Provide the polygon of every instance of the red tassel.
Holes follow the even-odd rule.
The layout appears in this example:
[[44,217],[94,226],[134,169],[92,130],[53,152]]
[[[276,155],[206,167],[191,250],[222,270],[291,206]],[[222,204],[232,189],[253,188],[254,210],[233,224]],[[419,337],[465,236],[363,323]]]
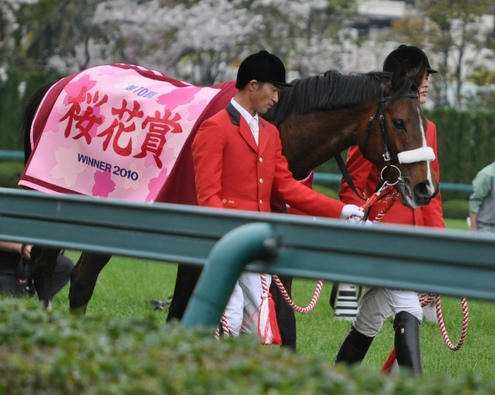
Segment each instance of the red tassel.
[[396,353],[394,348],[390,353],[386,361],[382,367],[381,370],[381,372],[386,374],[390,374],[396,358]]
[[261,344],[266,345],[272,344],[276,344],[281,345],[282,343],[276,315],[275,306],[274,302],[270,293],[268,293],[266,297],[262,300],[259,310],[258,321],[258,333],[260,340]]
[[270,324],[272,333],[272,344],[274,344],[281,345],[282,343],[281,336],[278,324],[275,307],[275,304],[270,293],[268,294],[269,304],[270,315],[269,313],[270,320]]

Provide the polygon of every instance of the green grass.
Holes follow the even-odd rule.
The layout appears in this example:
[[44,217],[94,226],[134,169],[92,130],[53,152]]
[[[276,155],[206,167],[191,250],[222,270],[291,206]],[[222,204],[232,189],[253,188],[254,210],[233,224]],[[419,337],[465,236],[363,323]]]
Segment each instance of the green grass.
[[468,229],[466,219],[446,219],[445,221],[448,229],[465,230],[467,231]]

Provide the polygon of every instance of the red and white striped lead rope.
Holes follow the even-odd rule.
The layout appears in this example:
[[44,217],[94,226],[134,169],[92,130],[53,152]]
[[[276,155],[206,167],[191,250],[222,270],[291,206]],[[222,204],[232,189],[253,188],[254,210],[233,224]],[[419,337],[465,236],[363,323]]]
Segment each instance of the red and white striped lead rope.
[[313,295],[309,304],[305,307],[298,306],[291,298],[288,293],[278,276],[274,275],[273,274],[272,278],[278,288],[284,299],[293,310],[302,313],[307,313],[311,311],[315,306],[320,296],[323,285],[323,280],[318,280]]
[[463,315],[463,319],[462,323],[461,334],[457,343],[458,344],[453,344],[449,336],[445,324],[441,304],[441,300],[440,295],[426,294],[419,294],[419,300],[422,307],[423,307],[435,301],[435,303],[437,318],[440,330],[444,341],[448,348],[454,351],[459,350],[462,346],[464,342],[468,332],[469,321],[469,317],[468,304],[466,298],[461,298],[461,304]]
[[222,329],[222,333],[223,337],[229,337],[230,335],[230,329],[225,314],[222,314],[222,315],[219,327],[218,325],[215,332],[215,338],[219,339],[220,337],[220,325]]
[[[298,305],[292,300],[284,286],[278,276],[274,275],[273,274],[272,278],[279,290],[284,299],[287,303],[294,311],[305,314],[312,311],[319,299],[323,285],[323,280],[318,280],[312,297],[310,303],[306,307],[302,307]],[[388,210],[389,210],[398,196],[398,192],[396,192],[387,198],[387,203],[381,212],[377,216],[376,222],[380,221]],[[372,195],[365,203],[362,207],[365,210],[372,206],[377,201],[380,196],[387,188],[385,187],[379,190]]]

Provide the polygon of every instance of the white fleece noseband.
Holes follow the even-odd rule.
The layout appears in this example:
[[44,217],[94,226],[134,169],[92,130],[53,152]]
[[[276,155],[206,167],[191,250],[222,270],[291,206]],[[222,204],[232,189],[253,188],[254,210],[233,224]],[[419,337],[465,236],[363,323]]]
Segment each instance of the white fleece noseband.
[[415,149],[411,150],[403,151],[397,154],[398,161],[402,164],[406,164],[418,162],[423,161],[432,161],[436,158],[433,149],[430,147],[422,147]]

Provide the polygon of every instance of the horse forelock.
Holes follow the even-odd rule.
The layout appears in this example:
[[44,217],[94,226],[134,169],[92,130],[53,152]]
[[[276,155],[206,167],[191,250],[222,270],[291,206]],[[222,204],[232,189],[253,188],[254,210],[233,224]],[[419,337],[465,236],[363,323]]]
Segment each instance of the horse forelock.
[[389,102],[392,102],[399,98],[408,96],[412,94],[418,94],[418,88],[416,84],[411,80],[409,79],[405,79],[402,85],[397,89],[393,91],[389,92],[385,92],[385,95],[388,95],[390,98]]
[[278,125],[292,113],[303,114],[313,111],[326,110],[334,110],[345,107],[356,105],[372,98],[380,95],[382,84],[390,80],[390,74],[383,72],[355,73],[344,74],[334,70],[330,70],[323,74],[294,80],[291,87],[284,88],[279,94],[279,102],[266,114],[266,118]]

